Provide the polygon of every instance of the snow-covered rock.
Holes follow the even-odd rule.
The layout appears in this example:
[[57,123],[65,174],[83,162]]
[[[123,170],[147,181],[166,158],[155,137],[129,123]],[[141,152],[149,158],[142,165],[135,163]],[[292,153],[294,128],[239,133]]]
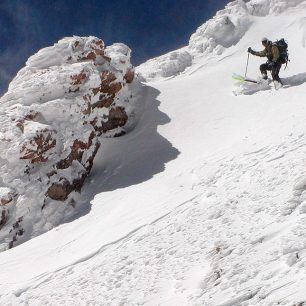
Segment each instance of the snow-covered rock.
[[226,7],[222,10],[218,11],[214,17],[206,22],[197,29],[195,33],[191,35],[188,46],[178,50],[170,52],[164,55],[157,57],[146,62],[137,67],[137,72],[142,76],[145,81],[157,80],[162,78],[174,76],[182,72],[192,64],[194,58],[201,56],[215,55],[216,56],[220,55],[228,48],[237,44],[249,29],[253,21],[254,16],[261,17],[269,15],[278,15],[293,7],[297,7],[298,5],[305,6],[304,0],[252,0],[248,1],[242,0],[236,0],[228,3]]
[[306,188],[306,179],[303,175],[303,177],[299,177],[296,182],[294,186],[294,190],[305,190]]
[[248,6],[244,1],[238,0],[228,4],[224,10],[218,12],[215,17],[211,19],[198,28],[196,32],[190,38],[188,46],[156,58],[152,59],[137,67],[137,72],[141,74],[147,81],[159,79],[162,77],[170,77],[184,71],[187,67],[191,66],[194,56],[211,54],[212,53],[219,55],[227,48],[237,43],[245,33],[250,26],[251,22]]
[[130,85],[134,78],[134,70],[130,62],[130,50],[125,44],[117,44],[105,48],[104,41],[95,37],[69,37],[61,40],[53,46],[45,48],[29,58],[24,68],[20,70],[9,86],[8,92],[0,99],[0,116],[2,124],[0,128],[0,148],[1,152],[0,165],[1,172],[0,181],[0,229],[1,249],[13,246],[45,231],[58,224],[73,212],[77,197],[75,191],[79,192],[92,167],[94,158],[100,146],[99,136],[119,136],[126,133],[127,122],[130,127],[134,124],[128,119],[133,112],[133,102]]
[[249,10],[252,15],[257,16],[278,15],[282,13],[288,9],[288,8],[295,7],[304,2],[304,0],[252,0],[247,3],[247,5]]
[[148,81],[163,78],[170,77],[182,72],[189,66],[191,66],[192,62],[192,55],[184,47],[183,49],[177,50],[156,58],[154,58],[144,63],[137,67],[137,73],[144,77],[144,79]]
[[228,4],[224,10],[218,12],[215,17],[211,19],[198,28],[196,32],[191,37],[189,41],[189,49],[191,53],[196,54],[198,53],[203,54],[207,54],[211,53],[220,54],[224,51],[224,49],[236,44],[247,31],[251,23],[248,8],[244,1],[238,0]]
[[209,20],[197,29],[197,30],[190,38],[188,47],[192,54],[208,54],[212,53],[219,55],[223,53],[224,49],[236,45],[248,30],[253,21],[252,16],[279,15],[291,7],[295,7],[300,4],[305,4],[304,0],[252,0],[248,1],[240,0],[236,0],[229,3],[224,9],[217,12],[216,16]]
[[6,205],[11,202],[12,202],[15,195],[13,191],[9,188],[5,187],[0,187],[0,206],[2,206]]

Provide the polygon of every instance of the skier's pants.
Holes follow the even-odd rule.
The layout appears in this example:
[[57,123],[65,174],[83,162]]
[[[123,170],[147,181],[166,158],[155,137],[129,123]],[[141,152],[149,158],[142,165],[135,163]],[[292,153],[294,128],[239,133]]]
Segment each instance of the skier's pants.
[[267,63],[263,64],[260,66],[260,70],[262,74],[267,75],[267,71],[271,71],[271,73],[273,80],[275,80],[279,82],[281,82],[280,78],[279,77],[279,72],[281,68],[282,64],[283,63],[277,62],[271,69]]

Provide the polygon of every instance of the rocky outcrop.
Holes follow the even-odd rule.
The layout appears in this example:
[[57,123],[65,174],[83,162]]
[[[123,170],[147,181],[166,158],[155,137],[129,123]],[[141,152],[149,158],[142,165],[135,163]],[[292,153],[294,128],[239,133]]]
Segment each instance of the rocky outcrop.
[[12,202],[16,196],[16,195],[11,189],[7,188],[0,187],[0,207],[3,206],[4,206]]
[[35,124],[36,128],[35,134],[31,137],[27,138],[21,146],[20,151],[20,159],[25,159],[30,160],[31,163],[48,162],[48,154],[55,148],[56,144],[56,135],[57,131],[54,129],[50,129],[49,127],[42,124]]
[[4,238],[10,241],[9,245],[1,245],[0,249],[11,247],[60,223],[62,219],[73,213],[70,206],[75,206],[76,198],[92,168],[95,156],[100,146],[100,139],[104,136],[111,137],[120,136],[126,133],[130,115],[133,110],[132,88],[136,86],[134,78],[134,69],[130,63],[130,49],[122,43],[106,47],[103,41],[95,37],[73,37],[63,39],[53,46],[41,50],[27,61],[26,65],[17,75],[10,85],[8,91],[0,100],[0,118],[3,123],[0,129],[0,148],[3,153],[0,159],[0,209],[0,242]]
[[9,188],[4,187],[0,187],[0,230],[5,226],[8,220],[9,211],[8,206],[9,208],[14,201],[14,200],[17,196],[15,192]]
[[251,21],[248,4],[241,0],[236,0],[228,3],[224,10],[218,11],[216,15],[198,28],[195,33],[191,35],[188,47],[189,51],[196,56],[203,54],[207,55],[212,53],[216,55],[219,55],[223,53],[225,49],[237,44],[247,31],[251,25]]

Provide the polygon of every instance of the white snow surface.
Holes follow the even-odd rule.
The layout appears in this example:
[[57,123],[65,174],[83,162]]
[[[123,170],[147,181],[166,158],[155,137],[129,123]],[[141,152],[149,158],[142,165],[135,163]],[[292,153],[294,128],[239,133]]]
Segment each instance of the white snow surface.
[[[225,9],[218,11],[214,17],[206,22],[197,29],[195,33],[191,35],[188,46],[159,57],[150,60],[142,64],[137,68],[137,72],[147,81],[159,80],[162,78],[168,78],[179,74],[190,67],[194,59],[202,55],[211,56],[220,55],[230,47],[237,44],[241,38],[245,35],[257,16],[277,16],[282,14],[286,15],[292,8],[300,7],[301,9],[305,8],[305,0],[252,0],[248,1],[242,0],[235,0],[228,3]],[[257,41],[266,35],[268,29],[259,34],[262,36],[256,35]]]
[[160,79],[174,76],[184,71],[188,67],[192,64],[193,57],[186,49],[188,48],[181,48],[183,49],[173,51],[166,54],[162,56],[152,59],[141,65],[137,67],[137,72],[147,81]]
[[[251,25],[236,44],[224,48],[223,53],[196,57],[190,67],[174,78],[143,84],[141,93],[145,106],[141,119],[133,132],[122,138],[102,139],[103,154],[98,156],[90,179],[84,188],[81,196],[91,204],[90,208],[73,221],[60,226],[17,247],[0,254],[0,304],[8,306],[25,305],[107,305],[274,306],[278,305],[301,306],[306,304],[306,137],[305,124],[306,110],[305,97],[306,93],[305,30],[306,1],[267,1],[248,1],[246,5],[257,3],[270,9],[252,16]],[[259,49],[261,36],[267,36],[272,40],[283,37],[288,38],[291,62],[287,70],[280,70],[285,87],[278,90],[273,89],[273,83],[265,91],[260,88],[237,95],[232,94],[238,88],[231,78],[232,71],[243,75],[249,46]],[[250,57],[248,75],[255,77],[259,73],[258,68],[263,59]]]

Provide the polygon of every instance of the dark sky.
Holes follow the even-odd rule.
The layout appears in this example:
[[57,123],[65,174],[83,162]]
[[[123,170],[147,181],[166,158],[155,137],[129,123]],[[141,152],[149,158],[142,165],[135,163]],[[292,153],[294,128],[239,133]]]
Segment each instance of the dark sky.
[[187,45],[190,36],[201,24],[214,15],[216,11],[224,7],[230,0],[81,0],[0,0],[0,96],[5,92],[10,81],[24,64],[27,58],[42,48],[53,44],[63,37],[72,35],[85,36],[93,35],[103,39],[107,45],[117,42],[122,42],[128,45],[132,50],[132,64],[137,65],[146,60]]

